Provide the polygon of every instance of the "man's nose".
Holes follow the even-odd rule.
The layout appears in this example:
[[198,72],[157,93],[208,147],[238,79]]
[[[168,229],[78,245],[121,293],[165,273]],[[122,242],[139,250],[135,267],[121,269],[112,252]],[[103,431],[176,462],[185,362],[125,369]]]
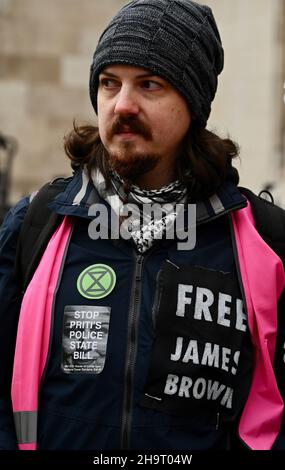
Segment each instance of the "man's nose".
[[120,91],[117,95],[117,99],[114,110],[115,114],[128,115],[135,115],[139,113],[139,107],[137,101],[135,97],[135,94],[131,89],[122,87]]

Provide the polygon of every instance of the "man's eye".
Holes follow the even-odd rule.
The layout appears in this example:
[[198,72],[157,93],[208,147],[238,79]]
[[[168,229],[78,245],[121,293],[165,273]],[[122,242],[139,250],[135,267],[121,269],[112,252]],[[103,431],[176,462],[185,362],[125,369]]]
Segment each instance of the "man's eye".
[[161,87],[160,83],[154,81],[148,80],[146,80],[142,82],[142,86],[147,89],[150,90],[159,90]]
[[104,78],[100,80],[100,85],[105,88],[108,89],[112,89],[117,87],[118,86],[118,82],[117,82],[113,79],[108,78]]

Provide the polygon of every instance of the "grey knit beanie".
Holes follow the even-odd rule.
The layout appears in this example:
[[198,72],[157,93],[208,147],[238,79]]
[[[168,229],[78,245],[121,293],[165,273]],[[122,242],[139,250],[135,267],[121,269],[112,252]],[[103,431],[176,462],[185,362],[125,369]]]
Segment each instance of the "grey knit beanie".
[[181,93],[189,104],[189,109],[199,125],[205,128],[211,109],[211,105],[217,89],[218,77],[223,68],[224,56],[220,37],[214,17],[210,8],[190,0],[135,0],[122,8],[112,20],[101,36],[93,57],[90,76],[90,96],[94,109],[97,114],[97,95],[99,74],[105,66],[113,64],[126,64],[149,69],[155,74],[165,79]]

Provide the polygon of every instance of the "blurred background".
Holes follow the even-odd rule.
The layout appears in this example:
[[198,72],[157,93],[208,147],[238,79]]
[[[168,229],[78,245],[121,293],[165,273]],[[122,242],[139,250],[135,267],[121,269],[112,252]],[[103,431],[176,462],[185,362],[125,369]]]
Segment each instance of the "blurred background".
[[[88,89],[89,69],[93,53],[100,35],[109,20],[128,1],[114,0],[0,0],[0,206],[2,212],[21,197],[35,190],[48,180],[58,176],[70,175],[69,162],[63,151],[63,137],[72,127],[72,121],[96,124],[96,118],[89,100]],[[285,206],[285,0],[204,0],[213,10],[221,35],[225,51],[225,68],[221,76],[208,127],[222,136],[230,135],[241,147],[240,160],[236,162],[241,178],[240,183],[258,192],[265,187],[270,187],[278,203]]]

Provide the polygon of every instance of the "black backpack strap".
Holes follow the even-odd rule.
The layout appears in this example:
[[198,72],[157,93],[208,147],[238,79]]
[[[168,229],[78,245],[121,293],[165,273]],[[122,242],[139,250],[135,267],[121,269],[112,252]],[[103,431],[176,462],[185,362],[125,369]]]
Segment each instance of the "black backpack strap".
[[32,200],[29,206],[20,231],[16,256],[16,274],[17,280],[23,292],[25,291],[44,252],[48,242],[63,219],[63,216],[52,212],[47,206],[58,194],[64,190],[70,179],[59,178],[44,185],[37,193]]
[[256,195],[248,189],[240,187],[240,191],[249,201],[251,205],[254,216],[257,229],[263,239],[276,253],[281,259],[285,266],[285,211],[271,202]]

